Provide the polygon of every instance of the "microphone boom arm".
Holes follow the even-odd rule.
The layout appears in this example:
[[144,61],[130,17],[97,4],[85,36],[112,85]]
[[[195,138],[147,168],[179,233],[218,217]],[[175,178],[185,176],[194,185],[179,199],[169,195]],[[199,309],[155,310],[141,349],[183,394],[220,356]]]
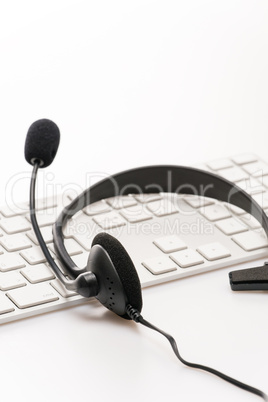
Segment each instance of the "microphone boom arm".
[[31,177],[30,190],[30,217],[34,232],[37,238],[39,244],[45,257],[50,266],[57,277],[63,284],[67,289],[76,292],[85,297],[90,297],[95,296],[98,292],[98,287],[95,275],[91,272],[86,272],[80,275],[74,280],[69,280],[63,273],[55,262],[45,242],[39,227],[36,216],[35,198],[36,186],[37,174],[40,163],[37,159],[34,164],[32,173]]

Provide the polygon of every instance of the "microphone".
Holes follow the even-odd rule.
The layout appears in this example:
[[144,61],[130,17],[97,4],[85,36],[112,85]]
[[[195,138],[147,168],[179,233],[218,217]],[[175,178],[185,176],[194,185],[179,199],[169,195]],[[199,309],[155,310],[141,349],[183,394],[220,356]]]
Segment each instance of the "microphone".
[[49,166],[53,161],[56,155],[60,139],[60,131],[56,124],[50,120],[46,119],[41,119],[33,123],[30,127],[27,134],[25,145],[25,158],[33,167],[30,188],[30,216],[33,229],[44,256],[57,277],[66,288],[76,292],[85,297],[97,296],[99,290],[96,275],[89,271],[85,271],[77,275],[75,279],[68,279],[55,262],[48,249],[41,232],[36,218],[35,197],[35,193],[37,174],[39,167],[43,168]]
[[58,148],[60,140],[60,132],[58,126],[52,121],[48,119],[41,119],[34,122],[30,127],[27,134],[25,145],[25,159],[29,164],[33,165],[37,162],[39,162],[39,167],[44,168],[50,165],[53,161],[56,155]]

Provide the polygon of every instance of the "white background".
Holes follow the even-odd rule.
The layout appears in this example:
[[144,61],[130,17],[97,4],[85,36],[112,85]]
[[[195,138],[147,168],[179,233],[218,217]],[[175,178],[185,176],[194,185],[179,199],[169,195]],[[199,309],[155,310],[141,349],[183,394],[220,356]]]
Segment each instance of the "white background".
[[[267,160],[268,104],[268,2],[259,0],[189,1],[102,1],[56,0],[36,1],[0,0],[0,62],[1,202],[27,199],[30,167],[24,162],[23,149],[27,129],[34,120],[45,117],[54,120],[59,126],[62,134],[60,148],[54,163],[45,174],[58,190],[71,183],[82,189],[87,185],[87,172],[113,173],[136,166],[161,163],[190,164],[250,151],[258,154]],[[251,401],[260,400],[207,374],[186,368],[176,361],[165,340],[147,330],[117,318],[92,304],[5,325],[0,328],[1,399],[14,401],[72,401],[76,400],[139,401]],[[267,342],[268,330],[267,317],[268,303],[267,294],[235,294],[230,291],[227,279],[227,269],[144,290],[144,317],[175,335],[184,358],[212,366],[268,392],[267,383],[268,359]]]

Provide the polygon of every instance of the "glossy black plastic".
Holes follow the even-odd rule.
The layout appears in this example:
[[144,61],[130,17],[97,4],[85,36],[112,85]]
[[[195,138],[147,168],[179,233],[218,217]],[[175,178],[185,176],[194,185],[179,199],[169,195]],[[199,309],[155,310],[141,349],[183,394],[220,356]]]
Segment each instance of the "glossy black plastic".
[[230,272],[229,275],[230,283],[232,290],[237,291],[268,290],[268,261],[263,266],[254,268],[246,269],[239,270]]

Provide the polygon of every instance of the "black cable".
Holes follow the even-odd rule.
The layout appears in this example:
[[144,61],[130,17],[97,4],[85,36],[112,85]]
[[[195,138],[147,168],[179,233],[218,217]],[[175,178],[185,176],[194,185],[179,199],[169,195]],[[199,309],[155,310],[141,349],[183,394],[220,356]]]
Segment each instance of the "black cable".
[[132,308],[129,304],[127,307],[127,313],[131,319],[138,323],[142,324],[142,325],[159,333],[165,337],[169,342],[175,354],[180,361],[187,366],[209,372],[214,375],[215,375],[228,382],[244,390],[254,394],[261,397],[264,401],[268,402],[268,396],[262,391],[247,384],[241,382],[210,367],[199,364],[189,362],[182,358],[179,352],[175,339],[169,334],[163,331],[144,319],[140,313],[136,309]]
[[67,280],[60,269],[55,262],[49,251],[41,233],[40,229],[38,225],[36,217],[35,196],[35,191],[37,175],[38,169],[40,164],[37,160],[33,167],[30,186],[30,216],[32,225],[36,236],[43,253],[46,259],[55,273],[64,284],[67,284]]

